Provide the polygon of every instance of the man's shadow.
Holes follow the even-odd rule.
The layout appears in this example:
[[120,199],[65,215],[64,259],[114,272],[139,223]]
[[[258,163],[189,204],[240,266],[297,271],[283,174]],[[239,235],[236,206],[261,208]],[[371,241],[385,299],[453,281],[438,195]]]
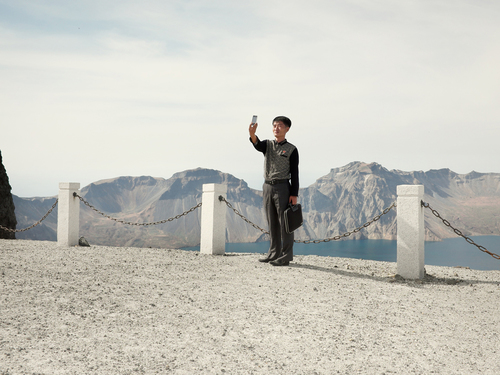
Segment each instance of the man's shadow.
[[330,268],[298,263],[291,263],[289,267],[307,269],[360,279],[368,279],[380,282],[407,284],[413,286],[417,286],[425,284],[457,285],[460,284],[464,285],[477,284],[500,284],[500,281],[476,280],[466,279],[462,279],[458,277],[454,278],[437,277],[426,273],[423,279],[406,279],[396,274],[393,276],[377,276],[355,272],[353,271],[339,269],[336,265],[334,268]]

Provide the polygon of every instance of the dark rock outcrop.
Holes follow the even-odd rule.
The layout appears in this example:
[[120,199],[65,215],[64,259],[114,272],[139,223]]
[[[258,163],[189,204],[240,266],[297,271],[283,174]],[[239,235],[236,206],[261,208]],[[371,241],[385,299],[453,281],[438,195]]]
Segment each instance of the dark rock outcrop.
[[[0,150],[0,225],[4,227],[12,229],[16,229],[17,222],[15,214],[15,208],[11,192],[11,188],[7,174],[6,170],[3,165],[2,156]],[[5,239],[15,239],[15,233],[8,231],[4,230],[0,228],[0,238]]]

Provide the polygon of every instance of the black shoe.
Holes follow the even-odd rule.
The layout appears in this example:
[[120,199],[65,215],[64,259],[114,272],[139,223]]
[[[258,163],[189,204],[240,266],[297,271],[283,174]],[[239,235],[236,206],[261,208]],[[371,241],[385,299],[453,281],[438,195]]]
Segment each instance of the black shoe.
[[274,266],[289,266],[289,261],[279,260],[273,260],[275,261],[270,261],[269,263]]
[[257,260],[260,262],[262,262],[267,263],[275,260],[276,259],[278,258],[271,258],[267,257],[265,258],[261,258]]

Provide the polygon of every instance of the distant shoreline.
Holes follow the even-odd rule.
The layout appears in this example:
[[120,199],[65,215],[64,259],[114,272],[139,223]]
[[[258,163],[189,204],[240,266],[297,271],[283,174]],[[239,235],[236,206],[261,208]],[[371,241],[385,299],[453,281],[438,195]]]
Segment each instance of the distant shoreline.
[[[341,241],[306,245],[294,244],[294,255],[314,255],[393,262],[397,262],[397,240],[345,240]],[[493,259],[490,255],[483,253],[461,238],[457,237],[436,241],[426,241],[425,248],[425,265],[432,265],[450,267],[460,266],[480,270],[500,270],[500,260]],[[258,243],[226,243],[226,252],[267,253],[269,242],[260,242]],[[491,250],[500,249],[500,236],[472,236],[471,239]],[[185,250],[199,251],[199,246],[181,248]]]

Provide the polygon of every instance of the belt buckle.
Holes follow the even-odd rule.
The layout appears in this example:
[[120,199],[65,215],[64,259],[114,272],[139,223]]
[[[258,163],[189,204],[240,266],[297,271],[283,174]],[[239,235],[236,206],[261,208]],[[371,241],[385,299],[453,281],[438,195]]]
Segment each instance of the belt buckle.
[[275,180],[271,180],[267,182],[271,185],[275,185],[277,184],[286,182],[288,180],[282,179],[273,179]]

